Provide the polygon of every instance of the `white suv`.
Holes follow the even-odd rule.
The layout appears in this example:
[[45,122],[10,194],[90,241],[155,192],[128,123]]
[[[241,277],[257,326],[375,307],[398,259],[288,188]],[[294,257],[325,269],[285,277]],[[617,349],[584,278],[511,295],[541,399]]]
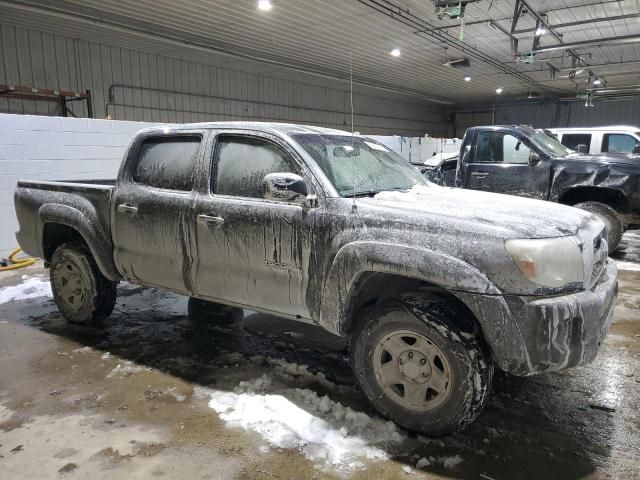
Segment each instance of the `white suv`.
[[[631,126],[607,126],[605,127],[581,128],[557,128],[545,129],[545,132],[553,134],[563,145],[573,150],[594,154],[599,153],[640,153],[640,128]],[[578,147],[583,144],[586,147]]]

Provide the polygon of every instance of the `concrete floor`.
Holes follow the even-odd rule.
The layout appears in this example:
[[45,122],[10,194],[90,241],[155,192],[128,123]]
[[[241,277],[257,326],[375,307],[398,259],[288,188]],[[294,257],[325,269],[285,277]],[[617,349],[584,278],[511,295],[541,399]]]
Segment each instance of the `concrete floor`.
[[[310,458],[304,444],[297,449],[273,447],[258,433],[227,425],[208,405],[211,391],[234,391],[239,383],[266,375],[274,376],[284,397],[305,388],[375,417],[355,387],[341,341],[313,327],[256,314],[248,315],[244,330],[220,330],[187,320],[185,299],[173,295],[121,284],[116,312],[103,325],[90,329],[65,324],[47,295],[0,304],[0,477],[8,479],[44,478],[190,478],[194,479],[403,478],[527,479],[532,478],[575,479],[640,478],[640,233],[627,233],[622,249],[614,256],[626,268],[620,271],[620,295],[612,328],[599,356],[592,365],[524,379],[497,374],[494,392],[479,420],[465,432],[446,439],[431,440],[402,431],[395,441],[371,440],[389,456],[386,460],[366,460],[348,465],[328,465]],[[0,273],[0,288],[22,284],[48,272],[37,266],[13,273]],[[297,373],[286,366],[291,363],[308,365]],[[429,460],[430,466],[414,468],[421,457]]]

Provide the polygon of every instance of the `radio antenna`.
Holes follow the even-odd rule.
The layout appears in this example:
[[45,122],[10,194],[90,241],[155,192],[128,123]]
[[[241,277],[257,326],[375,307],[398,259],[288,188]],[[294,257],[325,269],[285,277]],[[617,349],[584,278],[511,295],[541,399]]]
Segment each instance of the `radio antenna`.
[[352,211],[355,211],[356,207],[355,176],[355,163],[354,159],[355,155],[354,123],[354,115],[353,92],[353,77],[352,58],[352,54],[349,50],[349,62],[350,84],[350,102],[351,124],[351,138],[352,148],[351,152],[352,158],[352,197],[353,201],[352,206]]

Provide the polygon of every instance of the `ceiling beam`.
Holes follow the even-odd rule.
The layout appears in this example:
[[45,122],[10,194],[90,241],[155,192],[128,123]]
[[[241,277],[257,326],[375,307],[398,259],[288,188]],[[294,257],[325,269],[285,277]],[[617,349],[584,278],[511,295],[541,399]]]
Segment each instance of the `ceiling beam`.
[[[616,16],[606,17],[602,17],[558,24],[553,24],[552,28],[557,30],[558,29],[568,28],[576,26],[580,26],[588,24],[609,21],[614,21],[631,19],[640,18],[640,13],[634,13],[632,14],[620,15]],[[511,31],[515,34],[532,33],[536,31],[536,27],[532,27],[534,28],[529,28]]]
[[554,51],[569,50],[576,48],[580,48],[594,46],[599,46],[640,43],[640,35],[629,35],[614,37],[608,37],[597,39],[576,42],[568,43],[562,43],[540,47],[528,53],[535,54]]

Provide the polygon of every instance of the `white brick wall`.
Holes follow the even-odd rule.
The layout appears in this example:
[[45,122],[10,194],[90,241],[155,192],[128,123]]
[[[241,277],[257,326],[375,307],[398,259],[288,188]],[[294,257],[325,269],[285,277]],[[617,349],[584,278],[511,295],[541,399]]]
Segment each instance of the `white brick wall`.
[[18,227],[13,204],[13,191],[18,180],[63,180],[86,179],[115,179],[125,149],[133,134],[139,130],[155,124],[138,122],[98,120],[92,119],[0,114],[0,258],[6,257],[10,250],[17,245],[14,234]]

